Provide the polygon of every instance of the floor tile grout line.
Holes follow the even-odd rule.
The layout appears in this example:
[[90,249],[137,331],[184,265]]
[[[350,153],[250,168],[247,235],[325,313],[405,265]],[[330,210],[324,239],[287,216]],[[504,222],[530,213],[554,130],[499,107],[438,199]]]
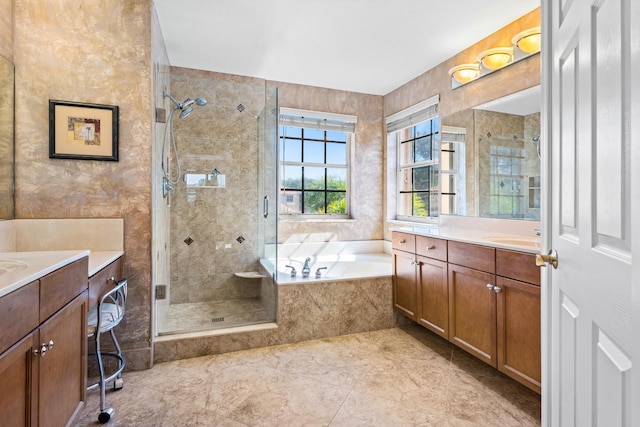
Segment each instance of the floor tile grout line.
[[354,390],[363,377],[367,377],[368,373],[367,371],[364,371],[358,378],[354,383],[349,391],[345,397],[340,404],[338,408],[332,417],[327,427],[330,427],[333,423],[336,417],[340,412],[347,400],[351,395],[354,391]]

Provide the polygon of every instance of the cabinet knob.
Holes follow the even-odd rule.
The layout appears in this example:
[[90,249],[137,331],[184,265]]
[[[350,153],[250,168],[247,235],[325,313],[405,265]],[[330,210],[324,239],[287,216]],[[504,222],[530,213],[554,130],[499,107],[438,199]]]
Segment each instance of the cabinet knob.
[[494,286],[493,289],[496,293],[499,293],[503,290],[498,286]]
[[492,291],[494,289],[494,285],[493,285],[489,283],[486,286],[488,290]]
[[432,246],[427,246],[426,249],[428,251],[434,250],[436,248],[435,245],[430,245]]
[[398,242],[401,244],[402,244],[406,243],[406,239],[402,239]]
[[48,344],[48,350],[52,350],[54,347],[54,341],[52,340],[50,340]]
[[47,345],[46,343],[42,343],[40,348],[39,349],[37,348],[33,350],[34,356],[38,356],[38,355],[42,358],[44,358],[46,354],[47,350]]

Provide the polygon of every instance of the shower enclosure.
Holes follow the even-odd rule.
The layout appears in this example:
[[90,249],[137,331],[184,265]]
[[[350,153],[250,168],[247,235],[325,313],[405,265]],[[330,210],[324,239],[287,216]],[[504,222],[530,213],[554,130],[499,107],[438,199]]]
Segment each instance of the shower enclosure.
[[[234,327],[275,321],[276,299],[275,279],[262,266],[260,258],[275,257],[277,230],[277,142],[278,122],[277,89],[267,87],[263,80],[172,67],[168,73],[158,72],[156,94],[164,93],[164,110],[159,111],[157,122],[157,143],[164,144],[158,155],[166,162],[155,173],[170,175],[174,179],[165,183],[167,197],[163,199],[164,209],[167,230],[153,230],[159,235],[154,246],[165,244],[168,269],[155,278],[155,335],[165,335]],[[192,100],[206,100],[187,114],[183,114]],[[170,110],[180,105],[184,106],[171,117]]]

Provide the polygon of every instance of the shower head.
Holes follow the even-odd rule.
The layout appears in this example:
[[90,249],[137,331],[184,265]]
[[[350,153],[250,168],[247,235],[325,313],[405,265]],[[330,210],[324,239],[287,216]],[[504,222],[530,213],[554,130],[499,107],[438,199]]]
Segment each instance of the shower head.
[[175,105],[174,109],[178,109],[182,110],[179,116],[180,119],[183,119],[187,117],[192,113],[193,109],[192,105],[195,104],[199,106],[203,106],[207,104],[206,98],[199,97],[194,100],[188,98],[183,102],[178,101],[168,93],[164,92],[163,95],[164,97],[168,97]]
[[[184,108],[183,107],[182,111],[179,116],[180,119],[184,119],[190,115],[193,111],[193,107],[189,106],[190,107]],[[194,102],[192,101],[191,101],[192,103]]]

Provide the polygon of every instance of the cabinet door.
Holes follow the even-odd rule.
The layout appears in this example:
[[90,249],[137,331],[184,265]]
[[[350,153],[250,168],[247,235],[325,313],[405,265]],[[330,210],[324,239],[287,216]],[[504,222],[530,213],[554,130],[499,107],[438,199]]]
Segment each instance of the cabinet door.
[[64,426],[78,415],[84,404],[86,395],[87,347],[87,291],[85,291],[40,326],[40,343],[49,346],[45,356],[39,358],[39,400],[38,417],[40,426]]
[[32,378],[37,378],[37,363],[33,363],[38,356],[34,356],[33,351],[37,346],[38,331],[35,330],[6,351],[0,357],[0,424],[8,426],[25,426],[36,425],[35,412],[37,405],[35,384]]
[[449,327],[448,292],[447,263],[425,257],[417,256],[418,266],[418,313],[417,321],[423,326],[435,333],[447,339],[449,338]]
[[411,253],[395,250],[393,250],[393,303],[396,310],[413,320],[416,320],[417,302],[417,287],[416,278],[415,255]]
[[496,298],[493,289],[495,282],[495,275],[482,272],[457,265],[449,264],[449,316],[450,338],[451,342],[494,367],[496,367]]
[[501,291],[497,293],[498,363],[498,369],[504,373],[537,392],[541,393],[541,338],[540,315],[540,287],[533,285],[505,278],[497,277],[497,285]]

